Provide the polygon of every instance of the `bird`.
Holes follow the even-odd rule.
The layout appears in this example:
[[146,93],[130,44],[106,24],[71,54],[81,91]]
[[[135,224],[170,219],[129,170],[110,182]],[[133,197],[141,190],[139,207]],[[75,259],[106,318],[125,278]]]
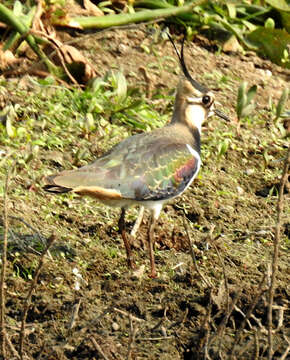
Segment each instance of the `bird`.
[[73,170],[65,170],[53,175],[45,177],[44,191],[58,194],[72,192],[82,196],[89,196],[106,205],[121,208],[121,212],[118,225],[126,251],[128,267],[132,269],[136,268],[132,255],[130,236],[126,231],[125,218],[126,210],[131,206],[138,205],[150,210],[151,214],[147,237],[150,262],[150,270],[149,277],[156,278],[157,274],[154,255],[154,229],[164,204],[182,194],[190,185],[199,172],[201,164],[201,130],[202,124],[206,119],[214,114],[225,120],[230,120],[224,113],[215,108],[215,98],[213,93],[205,86],[193,79],[188,70],[184,58],[184,36],[179,52],[171,36],[168,35],[178,58],[182,72],[177,88],[171,121],[163,127],[147,132],[134,135],[123,140],[102,156],[98,158],[92,163]]

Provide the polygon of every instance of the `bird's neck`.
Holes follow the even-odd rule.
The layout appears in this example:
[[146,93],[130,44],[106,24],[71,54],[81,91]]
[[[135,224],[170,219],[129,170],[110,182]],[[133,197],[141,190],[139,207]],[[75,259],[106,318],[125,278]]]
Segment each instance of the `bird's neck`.
[[172,118],[170,124],[174,126],[180,126],[184,128],[184,132],[190,133],[192,141],[191,141],[190,145],[194,147],[196,151],[200,152],[201,136],[201,132],[202,124],[206,117],[205,110],[199,105],[189,105],[184,102],[176,101],[175,104]]

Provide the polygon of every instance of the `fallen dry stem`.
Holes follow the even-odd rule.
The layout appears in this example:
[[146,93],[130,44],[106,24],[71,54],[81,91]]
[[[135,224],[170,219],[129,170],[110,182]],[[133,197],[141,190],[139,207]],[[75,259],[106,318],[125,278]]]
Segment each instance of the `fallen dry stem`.
[[173,336],[165,336],[161,337],[156,337],[140,338],[137,340],[141,341],[156,341],[165,340],[172,339],[175,337]]
[[7,358],[6,357],[6,340],[5,317],[5,290],[4,288],[6,275],[7,261],[7,253],[8,227],[9,227],[8,220],[8,192],[10,172],[8,171],[5,181],[4,192],[4,212],[3,216],[4,226],[3,247],[2,256],[2,265],[0,285],[0,335],[1,347],[3,359]]
[[279,360],[285,360],[287,358],[288,354],[290,351],[290,342],[288,338],[284,335],[284,338],[288,344],[288,345],[284,352],[281,356]]
[[242,290],[243,289],[238,289],[238,290],[235,294],[233,299],[228,310],[227,310],[225,315],[218,327],[215,333],[211,338],[209,341],[209,345],[213,342],[215,338],[221,336],[219,335],[223,334],[225,328],[230,316],[231,316],[232,312],[234,309],[236,304],[240,298],[240,297]]
[[5,334],[5,336],[6,342],[11,352],[16,359],[20,359],[20,357],[17,351],[11,341],[7,334]]
[[[220,263],[222,267],[225,284],[226,296],[226,311],[228,314],[229,310],[229,297],[230,299],[229,293],[228,280],[225,268],[224,262],[217,247],[214,242],[214,241],[211,241],[211,244],[214,248],[218,256]],[[219,346],[219,355],[221,352],[221,348],[223,336],[223,333],[225,328],[224,326],[220,335]],[[219,237],[219,235],[214,239],[215,240]]]
[[44,263],[44,258],[48,251],[51,246],[55,240],[55,235],[53,234],[47,239],[47,244],[41,255],[38,266],[37,268],[32,282],[27,296],[25,300],[23,314],[21,324],[19,343],[19,353],[21,360],[23,359],[23,349],[25,334],[25,325],[28,312],[31,304],[31,300],[32,294],[36,287],[38,279],[39,276]]
[[254,335],[255,341],[255,349],[254,360],[258,360],[259,358],[260,343],[259,340],[259,332],[260,331],[256,330]]
[[21,222],[27,227],[35,233],[37,234],[39,241],[41,241],[43,243],[45,238],[41,235],[39,231],[28,223],[22,218],[21,217],[13,216],[12,215],[8,217],[11,219],[16,220]]
[[130,337],[128,347],[127,356],[127,360],[131,360],[132,356],[132,351],[135,341],[136,335],[138,331],[138,328],[136,324],[134,326],[133,322],[133,318],[131,314],[129,314],[130,332]]
[[[261,280],[256,293],[242,322],[240,327],[236,333],[235,337],[235,341],[231,350],[230,356],[232,360],[234,357],[234,353],[235,349],[239,342],[241,338],[241,335],[245,327],[247,322],[250,318],[255,307],[258,301],[262,295],[265,290],[263,287],[265,280],[266,276],[265,272]],[[236,358],[239,358],[238,354]]]
[[72,312],[71,318],[69,323],[68,326],[69,331],[71,331],[74,327],[76,323],[76,321],[78,317],[79,310],[81,302],[81,299],[80,299],[76,302],[78,303],[75,303],[73,307]]
[[272,260],[272,269],[271,280],[269,289],[268,304],[268,360],[271,360],[273,355],[273,350],[272,327],[273,329],[272,317],[273,303],[276,281],[276,277],[278,265],[279,249],[280,238],[281,226],[281,222],[284,205],[284,191],[285,185],[288,180],[289,173],[290,155],[290,146],[289,146],[287,154],[284,165],[282,176],[280,182],[279,194],[277,204],[277,216],[275,229],[275,233],[274,246]]
[[217,254],[222,267],[225,284],[226,294],[226,300],[227,312],[229,309],[229,293],[228,280],[225,268],[224,262],[217,247],[214,242],[220,236],[218,235],[214,240],[214,241],[211,241],[211,244],[214,248]]
[[132,318],[132,320],[139,322],[142,322],[146,320],[142,319],[141,319],[134,316],[125,311],[122,310],[114,307],[113,310],[123,315],[128,316],[130,315]]
[[101,357],[105,360],[109,360],[107,356],[104,353],[102,349],[93,336],[90,336],[90,339],[96,350]]
[[209,289],[209,303],[207,307],[207,311],[202,327],[202,333],[204,333],[204,343],[205,341],[204,350],[204,356],[206,360],[210,360],[209,351],[209,342],[211,325],[211,321],[212,305],[212,289]]
[[194,267],[197,272],[206,285],[210,288],[212,288],[212,284],[210,283],[208,279],[207,280],[198,267],[195,255],[192,244],[192,241],[190,236],[189,227],[188,223],[184,215],[183,217],[183,223],[185,228],[186,234],[186,236],[190,253]]

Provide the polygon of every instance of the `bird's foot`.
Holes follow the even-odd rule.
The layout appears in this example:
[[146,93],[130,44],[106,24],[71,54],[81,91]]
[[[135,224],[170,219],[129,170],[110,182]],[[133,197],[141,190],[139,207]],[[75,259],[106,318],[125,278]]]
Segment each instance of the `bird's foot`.
[[158,277],[158,276],[155,269],[151,269],[151,271],[149,275],[150,278],[154,279]]
[[136,264],[135,263],[132,258],[127,258],[127,263],[129,268],[133,270],[136,270],[137,268]]

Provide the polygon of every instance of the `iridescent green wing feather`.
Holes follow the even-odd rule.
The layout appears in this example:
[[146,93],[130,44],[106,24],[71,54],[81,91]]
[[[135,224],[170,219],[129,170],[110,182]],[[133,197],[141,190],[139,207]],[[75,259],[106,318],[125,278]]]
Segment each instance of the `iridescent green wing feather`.
[[176,196],[185,190],[185,189],[191,182],[198,172],[200,164],[199,154],[191,152],[187,144],[170,144],[159,141],[144,149],[135,156],[133,164],[131,161],[129,168],[125,163],[126,171],[126,176],[124,180],[121,184],[120,190],[123,196],[127,198],[133,198],[138,201],[155,200],[164,200]]
[[188,145],[180,143],[173,143],[171,138],[160,136],[157,132],[153,134],[142,134],[126,139],[115,147],[106,155],[98,159],[94,163],[75,170],[69,171],[65,171],[51,178],[51,183],[63,189],[74,189],[79,187],[86,188],[100,187],[109,190],[113,190],[119,193],[122,198],[138,200],[138,201],[155,200],[160,200],[174,197],[183,191],[193,179],[199,169],[200,161],[198,154],[193,151]]

